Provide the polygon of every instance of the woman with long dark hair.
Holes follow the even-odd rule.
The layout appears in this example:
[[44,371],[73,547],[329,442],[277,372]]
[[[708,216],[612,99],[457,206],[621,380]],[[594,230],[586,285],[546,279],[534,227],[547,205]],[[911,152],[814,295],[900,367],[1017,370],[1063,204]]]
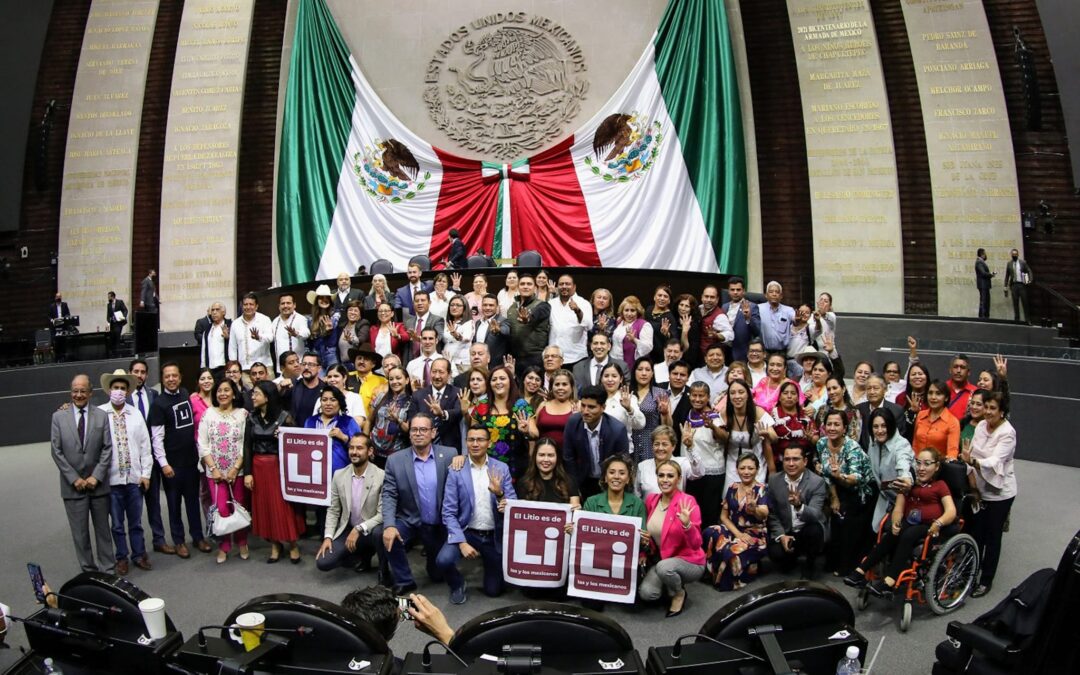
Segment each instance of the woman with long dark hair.
[[410,340],[409,333],[403,323],[394,321],[394,311],[392,305],[385,302],[377,306],[377,323],[371,327],[369,340],[376,352],[383,357],[392,354],[400,354]]
[[861,437],[862,429],[862,420],[854,406],[843,379],[835,376],[830,376],[826,382],[826,400],[815,416],[815,421],[819,429],[823,428],[825,415],[832,410],[844,411],[848,418],[847,432],[849,437],[857,443]]
[[879,490],[874,512],[871,518],[872,531],[877,533],[882,519],[892,508],[898,494],[905,493],[912,483],[912,471],[914,464],[914,453],[910,444],[897,430],[896,420],[892,412],[885,408],[878,408],[871,413],[866,424],[870,427],[870,441],[866,451],[871,463],[873,479]]
[[635,462],[640,462],[652,456],[652,431],[661,424],[660,403],[666,396],[665,391],[655,385],[653,364],[648,357],[642,356],[635,361],[631,373],[631,392],[638,402],[638,407],[645,419],[644,425],[639,429],[632,429],[631,434]]
[[522,475],[528,462],[528,442],[526,436],[528,422],[534,411],[519,393],[511,371],[507,366],[499,366],[491,371],[488,381],[489,400],[485,410],[475,404],[468,412],[474,424],[479,424],[488,428],[492,438],[488,454],[510,466],[511,475],[517,478]]
[[541,502],[569,504],[573,508],[580,508],[581,504],[580,491],[574,479],[565,469],[560,451],[552,439],[543,436],[536,443],[524,473],[515,486],[515,490],[521,499]]
[[767,484],[757,480],[760,467],[759,458],[752,453],[746,452],[738,457],[736,463],[739,480],[728,486],[721,513],[720,524],[708,527],[704,531],[704,546],[708,560],[707,567],[715,587],[720,591],[738,590],[754,579],[758,572],[758,563],[767,553],[767,521],[770,505]]
[[704,362],[700,347],[701,337],[701,317],[698,311],[698,301],[692,294],[682,294],[676,298],[675,307],[676,319],[675,323],[680,341],[684,351],[683,359],[694,368],[701,367]]
[[251,493],[252,534],[270,541],[271,551],[266,563],[276,563],[280,558],[283,544],[289,547],[291,559],[300,559],[300,550],[297,542],[305,531],[304,512],[291,502],[285,501],[281,491],[278,445],[278,432],[283,427],[292,426],[292,421],[288,413],[280,409],[278,388],[270,381],[256,383],[251,395],[253,410],[249,416],[244,439],[244,485]]
[[407,423],[410,410],[411,388],[407,372],[400,365],[387,370],[387,388],[376,395],[372,405],[372,415],[366,422],[364,432],[368,434],[373,451],[372,462],[384,469],[388,456],[409,446]]
[[925,408],[916,413],[912,443],[913,447],[921,449],[929,447],[936,449],[946,462],[958,459],[960,443],[960,423],[948,408],[949,392],[946,384],[938,380],[932,380],[926,388]]
[[320,285],[317,290],[309,293],[309,299],[312,303],[312,311],[310,319],[310,334],[307,345],[308,349],[318,354],[320,358],[320,374],[324,374],[329,366],[338,363],[337,344],[337,328],[340,315],[333,309],[333,296],[326,285]]
[[773,420],[765,410],[755,404],[751,397],[751,388],[746,380],[735,380],[729,384],[725,409],[722,415],[722,423],[726,433],[726,442],[722,444],[725,461],[725,483],[730,486],[740,481],[736,460],[745,453],[754,454],[758,459],[758,473],[755,480],[762,482],[775,471],[775,464],[771,447]]
[[661,284],[654,289],[653,303],[645,310],[645,317],[652,327],[653,337],[653,348],[650,357],[651,362],[656,363],[664,361],[664,349],[668,340],[674,337],[679,337],[678,322],[673,310],[671,288],[666,284]]
[[[770,414],[774,421],[772,429],[776,439],[772,441],[774,462],[781,460],[787,447],[801,447],[805,456],[811,456],[819,438],[818,428],[812,417],[806,414],[801,404],[802,391],[795,382],[788,380],[781,385],[777,405]],[[778,472],[782,467],[776,465],[773,470]]]
[[452,368],[451,376],[457,375],[468,369],[470,364],[469,354],[474,330],[474,325],[471,319],[471,313],[464,296],[457,295],[450,298],[447,307],[447,314],[445,318],[444,341],[442,353],[451,363]]
[[548,437],[553,440],[561,451],[565,426],[571,416],[577,409],[575,381],[572,374],[569,370],[561,369],[555,372],[551,379],[551,396],[537,408],[536,413],[531,419],[529,433],[532,438]]
[[370,337],[370,323],[362,317],[362,310],[361,301],[353,300],[346,305],[336,326],[337,363],[344,364],[352,363],[348,356],[351,351],[368,341]]

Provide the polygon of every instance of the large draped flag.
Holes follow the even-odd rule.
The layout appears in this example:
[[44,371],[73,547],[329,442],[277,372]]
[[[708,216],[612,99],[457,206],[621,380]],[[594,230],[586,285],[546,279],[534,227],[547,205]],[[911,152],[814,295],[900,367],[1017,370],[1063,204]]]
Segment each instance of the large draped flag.
[[536,249],[548,265],[669,269],[745,274],[747,250],[747,204],[742,132],[736,78],[723,3],[712,0],[671,0],[654,37],[616,94],[573,135],[534,156],[503,164],[463,158],[428,144],[398,120],[375,93],[345,43],[324,0],[302,0],[299,10],[284,112],[278,182],[277,250],[283,285],[333,277],[384,257],[400,270],[413,255],[425,254],[438,261],[449,252],[448,230],[458,228],[470,252],[482,248],[499,259]]

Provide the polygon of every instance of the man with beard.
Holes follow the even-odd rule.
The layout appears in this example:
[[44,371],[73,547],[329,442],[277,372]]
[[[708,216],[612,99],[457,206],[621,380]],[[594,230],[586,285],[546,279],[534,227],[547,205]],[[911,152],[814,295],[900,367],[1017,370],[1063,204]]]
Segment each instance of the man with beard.
[[349,439],[348,450],[350,465],[339,470],[333,475],[331,486],[331,503],[328,509],[324,529],[324,540],[316,555],[316,566],[321,571],[328,571],[346,565],[354,566],[359,572],[371,568],[371,561],[380,543],[376,531],[382,524],[382,507],[381,498],[384,471],[369,461],[371,454],[367,436],[358,432]]

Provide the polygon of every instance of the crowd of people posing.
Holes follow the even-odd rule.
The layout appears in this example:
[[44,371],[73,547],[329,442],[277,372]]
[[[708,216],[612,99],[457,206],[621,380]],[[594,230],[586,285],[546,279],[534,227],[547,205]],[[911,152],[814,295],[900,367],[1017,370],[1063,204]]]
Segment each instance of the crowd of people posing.
[[[682,612],[689,583],[705,578],[720,590],[740,589],[760,574],[765,558],[782,571],[800,565],[808,578],[824,570],[860,586],[869,567],[893,556],[873,592],[888,594],[914,538],[952,530],[961,509],[938,476],[944,462],[964,463],[973,507],[965,516],[984,556],[976,597],[990,590],[1016,486],[1005,359],[971,383],[968,358],[955,356],[946,381],[931,378],[912,337],[905,376],[898,363],[856,363],[849,383],[837,345],[837,319],[827,292],[813,306],[784,306],[781,284],[770,282],[764,303],[749,302],[742,279],[730,278],[723,304],[719,287],[708,285],[698,297],[657,286],[647,307],[634,295],[617,303],[605,288],[580,297],[572,277],[509,271],[506,288],[491,294],[483,274],[474,275],[471,293],[460,292],[460,274],[423,283],[419,269],[410,266],[407,285],[392,293],[378,274],[366,295],[343,274],[335,291],[323,285],[308,296],[314,308],[310,319],[296,312],[292,295],[281,295],[277,319],[260,314],[255,295],[244,296],[242,317],[228,323],[219,304],[196,326],[202,360],[195,393],[183,390],[177,364],[162,365],[160,394],[145,388],[145,362],[101,378],[112,398],[101,408],[112,434],[112,523],[117,571],[127,573],[128,557],[149,570],[136,497],[143,488],[156,552],[189,556],[181,513],[186,510],[190,539],[199,550],[212,551],[201,525],[206,506],[227,517],[237,503],[251,509],[250,533],[271,542],[268,562],[301,562],[306,513],[280,493],[277,434],[286,426],[326,429],[333,443],[332,506],[314,509],[314,532],[324,537],[315,557],[319,569],[374,569],[400,596],[416,588],[405,551],[420,543],[429,578],[448,583],[452,603],[467,601],[461,558],[482,560],[484,594],[501,594],[502,513],[508,499],[533,500],[640,518],[643,545],[641,599],[667,598],[669,616]],[[234,546],[248,559],[248,527],[218,538],[217,562],[226,562]],[[164,483],[173,544],[166,544],[155,482]],[[84,569],[95,568],[92,556],[79,552]]]

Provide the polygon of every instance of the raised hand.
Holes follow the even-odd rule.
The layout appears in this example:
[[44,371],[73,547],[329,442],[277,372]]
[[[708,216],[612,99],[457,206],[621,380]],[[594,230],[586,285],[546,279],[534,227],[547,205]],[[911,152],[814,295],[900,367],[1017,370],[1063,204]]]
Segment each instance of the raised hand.
[[461,410],[466,411],[470,410],[472,406],[470,397],[468,389],[464,389],[459,391],[458,396]]
[[840,474],[840,468],[839,459],[837,456],[830,453],[829,460],[829,469],[834,478],[839,478]]
[[694,431],[689,421],[685,421],[682,425],[681,432],[682,442],[686,448],[691,448],[693,445],[693,437]]
[[909,350],[914,351],[917,349],[918,344],[917,339],[913,336],[907,336],[907,343]]
[[657,398],[658,412],[661,417],[667,417],[670,413],[670,397],[667,395],[662,395]]
[[488,490],[499,499],[503,498],[502,479],[494,470],[490,469],[488,471],[489,485]]
[[519,430],[528,430],[532,416],[528,415],[525,410],[519,410],[514,414]]
[[498,334],[500,331],[500,326],[497,318],[493,317],[489,321],[489,332],[493,334]]
[[683,500],[680,504],[677,515],[683,526],[685,528],[689,527],[693,506],[689,500]]
[[228,340],[230,333],[230,326],[223,322],[221,332],[222,330],[222,336],[224,340]]
[[506,366],[513,374],[516,367],[516,359],[511,355],[507,354],[503,360],[505,368]]
[[567,307],[576,314],[579,313],[580,309],[572,295]]
[[825,349],[826,353],[832,353],[834,349],[835,345],[835,341],[832,335],[827,334],[823,336],[822,340],[824,349]]
[[911,392],[908,397],[908,405],[911,410],[917,412],[921,409],[922,397],[920,393]]
[[520,305],[518,311],[517,315],[519,323],[529,323],[531,313],[527,307],[523,305]]
[[462,274],[455,272],[450,275],[451,279],[452,288],[458,289],[462,287],[461,286]]
[[751,306],[748,300],[744,298],[741,303],[741,309],[744,316],[747,321],[751,321]]
[[680,325],[683,335],[688,334],[692,326],[692,320],[690,316],[684,316],[680,318]]
[[426,397],[426,402],[432,414],[437,417],[441,418],[443,411],[441,404],[441,397],[438,397],[433,394]]
[[547,286],[550,296],[554,296],[557,292],[557,288],[555,280],[548,279]]
[[627,412],[632,412],[632,407],[629,388],[628,384],[623,386],[620,390],[620,403]]
[[671,322],[669,318],[665,317],[661,320],[661,325],[660,330],[661,334],[666,337],[670,337]]
[[251,338],[257,341],[260,340],[260,335],[258,330],[256,327],[252,327],[251,329],[250,327],[250,334]]
[[597,325],[601,330],[606,331],[608,324],[609,319],[607,313],[601,313],[597,318]]
[[993,357],[994,366],[996,371],[1002,379],[1007,379],[1007,359],[999,354]]

